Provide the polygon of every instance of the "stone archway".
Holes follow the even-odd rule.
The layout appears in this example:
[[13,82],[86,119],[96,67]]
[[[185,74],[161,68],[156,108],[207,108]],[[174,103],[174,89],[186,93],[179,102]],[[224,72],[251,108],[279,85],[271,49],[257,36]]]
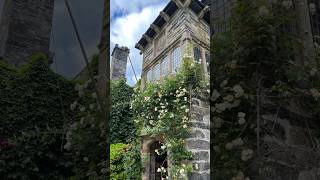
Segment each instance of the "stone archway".
[[152,137],[144,136],[142,138],[142,143],[141,156],[143,169],[142,174],[142,180],[161,180],[161,173],[157,172],[157,169],[162,167],[160,166],[162,166],[168,170],[168,168],[170,161],[168,161],[167,156],[167,152],[163,153],[164,154],[158,155],[155,151],[156,149],[160,149],[163,142],[163,136],[158,135],[160,136],[150,138]]
[[156,171],[158,170],[158,168],[164,167],[166,170],[168,166],[167,159],[167,152],[161,153],[162,154],[157,154],[155,151],[161,148],[161,143],[160,141],[156,141],[150,145],[150,170],[149,179],[152,180],[161,180],[161,173]]

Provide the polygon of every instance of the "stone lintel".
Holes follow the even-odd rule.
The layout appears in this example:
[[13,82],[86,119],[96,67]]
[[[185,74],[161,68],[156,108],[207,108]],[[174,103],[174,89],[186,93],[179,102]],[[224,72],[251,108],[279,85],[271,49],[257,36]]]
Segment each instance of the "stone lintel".
[[151,28],[157,33],[161,32],[160,31],[159,26],[158,28],[155,24],[151,24],[150,27]]
[[147,34],[143,34],[143,38],[145,38],[146,39],[148,43],[152,42],[152,40]]
[[170,20],[170,18],[168,14],[167,14],[163,11],[161,11],[160,14],[160,16],[164,18],[166,22],[169,22]]

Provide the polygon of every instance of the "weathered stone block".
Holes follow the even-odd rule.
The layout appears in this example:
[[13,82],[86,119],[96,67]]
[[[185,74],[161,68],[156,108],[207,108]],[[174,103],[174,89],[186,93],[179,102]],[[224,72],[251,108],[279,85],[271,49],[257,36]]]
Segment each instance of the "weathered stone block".
[[198,139],[187,139],[186,141],[186,145],[188,149],[192,149],[196,150],[200,149],[204,150],[208,150],[210,149],[210,145],[209,141],[202,140]]
[[210,128],[210,124],[202,122],[197,122],[192,121],[190,122],[190,126],[192,126],[194,128],[206,129],[209,130]]
[[191,173],[188,177],[188,179],[193,180],[210,180],[210,175],[206,173]]
[[205,161],[209,159],[210,158],[209,153],[209,151],[198,151],[193,153],[194,155],[193,160],[197,161],[201,161],[201,160]]

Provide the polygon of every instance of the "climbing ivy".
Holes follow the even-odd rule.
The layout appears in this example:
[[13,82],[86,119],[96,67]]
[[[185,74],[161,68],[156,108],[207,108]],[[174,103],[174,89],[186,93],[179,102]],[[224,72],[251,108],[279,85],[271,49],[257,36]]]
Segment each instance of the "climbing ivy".
[[107,172],[107,155],[106,151],[107,143],[106,125],[107,121],[101,119],[102,114],[100,110],[100,107],[97,102],[97,95],[94,90],[94,86],[97,80],[97,75],[93,81],[90,79],[86,81],[82,80],[75,85],[75,89],[77,92],[77,99],[71,104],[69,108],[72,112],[72,116],[70,120],[66,125],[67,129],[66,134],[66,142],[63,148],[70,152],[76,167],[74,168],[75,174],[74,178],[79,179],[85,179],[89,178],[100,179],[104,179]]
[[[232,7],[231,26],[227,32],[215,34],[213,38],[213,52],[212,77],[211,81],[213,89],[211,93],[212,131],[214,139],[211,140],[211,147],[214,151],[212,174],[218,179],[244,179],[251,175],[248,171],[252,158],[259,158],[263,156],[260,149],[261,143],[260,135],[271,132],[262,131],[267,127],[261,121],[261,114],[267,112],[275,114],[280,106],[285,107],[294,104],[305,112],[310,113],[314,120],[319,114],[319,73],[315,64],[302,66],[296,59],[297,48],[299,40],[290,29],[295,14],[279,0],[270,4],[269,1],[261,0],[253,2],[238,0]],[[315,60],[310,57],[309,61]],[[265,105],[262,107],[262,100]]]
[[125,179],[126,175],[124,172],[125,170],[124,162],[125,154],[127,147],[127,145],[125,144],[120,143],[116,144],[111,144],[110,147],[110,173],[111,171],[110,179],[112,180]]
[[110,118],[111,116],[110,129],[110,142],[113,143],[126,143],[131,142],[134,138],[136,133],[132,115],[132,111],[130,108],[130,103],[133,92],[133,88],[126,84],[126,83],[125,79],[122,79],[118,80],[112,80],[111,83],[111,113]]
[[38,54],[32,57],[29,63],[19,68],[12,67],[4,62],[0,62],[0,139],[0,176],[4,179],[62,179],[72,174],[72,161],[70,157],[62,148],[64,140],[63,133],[63,125],[70,113],[67,109],[75,97],[73,88],[73,84],[50,70],[47,59],[44,55]]

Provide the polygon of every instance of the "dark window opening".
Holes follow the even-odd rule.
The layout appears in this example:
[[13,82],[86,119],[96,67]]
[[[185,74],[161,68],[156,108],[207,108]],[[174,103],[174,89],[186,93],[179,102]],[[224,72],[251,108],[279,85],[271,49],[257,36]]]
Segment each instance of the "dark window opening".
[[201,50],[199,47],[194,47],[194,57],[196,62],[201,63],[200,59],[202,59]]

